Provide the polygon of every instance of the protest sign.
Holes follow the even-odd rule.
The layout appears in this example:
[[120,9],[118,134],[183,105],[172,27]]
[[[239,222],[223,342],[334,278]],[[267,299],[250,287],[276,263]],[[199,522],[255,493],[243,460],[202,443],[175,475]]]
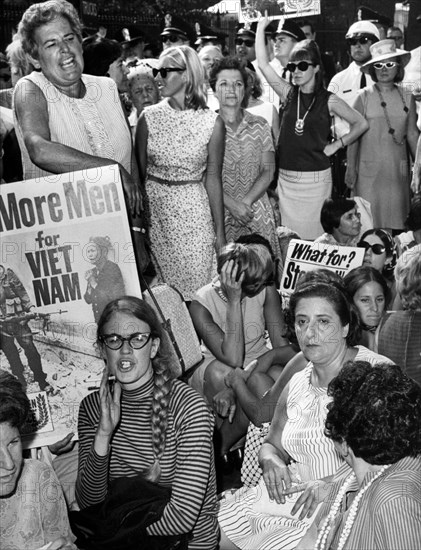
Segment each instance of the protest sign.
[[25,443],[29,447],[46,445],[61,439],[71,431],[77,432],[77,418],[80,401],[88,393],[98,388],[104,364],[95,345],[97,321],[107,302],[124,294],[141,296],[140,288],[118,166],[110,166],[3,185],[0,203],[1,256],[0,261],[0,328],[2,339],[1,368],[8,370],[25,381],[31,402],[35,405],[31,421],[34,434],[26,438]]
[[350,270],[362,265],[365,251],[360,248],[316,243],[304,240],[292,239],[289,243],[280,286],[282,295],[287,300],[294,290],[300,274],[309,271],[322,268],[333,271],[343,278]]
[[267,11],[268,15],[276,20],[281,19],[304,17],[308,17],[313,15],[317,15],[321,13],[321,0],[241,0],[241,10],[239,16],[239,22],[244,23],[258,21],[261,16]]

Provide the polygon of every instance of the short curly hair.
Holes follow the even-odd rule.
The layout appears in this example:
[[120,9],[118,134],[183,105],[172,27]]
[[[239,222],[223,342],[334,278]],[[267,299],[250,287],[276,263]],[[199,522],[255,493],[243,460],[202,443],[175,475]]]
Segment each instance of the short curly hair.
[[398,260],[395,270],[396,289],[402,301],[403,309],[408,310],[421,310],[421,244],[407,250],[402,255]]
[[219,60],[216,60],[209,73],[209,83],[213,91],[216,92],[216,83],[219,73],[224,70],[235,70],[240,72],[244,86],[245,91],[243,100],[241,106],[243,108],[247,108],[250,94],[250,89],[249,78],[244,61],[235,56],[226,56]]
[[48,1],[31,5],[24,13],[18,27],[18,35],[22,43],[22,47],[25,52],[35,58],[37,58],[38,48],[35,39],[35,33],[37,29],[59,17],[63,17],[67,19],[72,30],[80,42],[82,42],[82,26],[77,12],[73,5],[65,0],[48,0]]
[[332,402],[328,404],[328,411],[325,423],[325,435],[336,442],[346,442],[356,456],[373,465],[381,465],[394,463],[407,456],[415,456],[421,452],[421,386],[403,372],[399,366],[387,363],[379,363],[374,366],[364,361],[348,361],[338,375],[328,385],[328,395],[332,397]]
[[4,370],[0,370],[0,423],[7,423],[21,431],[28,417],[30,409],[30,404],[27,396],[21,384],[15,376]]

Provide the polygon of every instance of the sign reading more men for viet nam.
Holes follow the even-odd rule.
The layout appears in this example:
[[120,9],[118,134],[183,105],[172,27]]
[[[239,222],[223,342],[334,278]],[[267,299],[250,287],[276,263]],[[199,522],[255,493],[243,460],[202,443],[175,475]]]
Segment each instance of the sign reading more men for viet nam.
[[280,19],[306,17],[321,14],[321,0],[241,0],[241,10],[239,16],[239,22],[244,23],[257,21],[267,10],[268,16],[276,20]]
[[351,270],[362,265],[365,251],[360,248],[316,243],[304,240],[292,239],[289,244],[281,282],[281,292],[284,297],[288,297],[295,289],[300,274],[309,271],[321,268],[327,269],[333,271],[343,278]]
[[0,297],[1,367],[15,374],[26,386],[31,402],[37,404],[33,411],[32,424],[34,434],[26,439],[26,446],[41,446],[57,441],[72,431],[77,433],[77,417],[80,401],[88,393],[97,388],[104,368],[104,363],[95,345],[97,321],[107,302],[124,294],[141,296],[140,288],[118,166],[110,166],[8,184],[2,187],[0,206],[1,253],[0,258]]

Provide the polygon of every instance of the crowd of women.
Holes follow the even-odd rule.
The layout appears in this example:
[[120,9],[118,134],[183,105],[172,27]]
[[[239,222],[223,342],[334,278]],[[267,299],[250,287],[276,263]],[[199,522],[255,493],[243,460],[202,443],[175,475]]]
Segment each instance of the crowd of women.
[[[376,84],[362,91],[353,108],[325,89],[319,49],[313,40],[300,40],[292,50],[287,67],[289,81],[272,68],[265,44],[266,15],[257,24],[256,50],[259,69],[281,101],[281,118],[262,101],[258,75],[244,62],[210,46],[198,53],[188,46],[168,46],[156,60],[139,61],[128,71],[120,43],[95,36],[82,41],[82,30],[75,8],[64,0],[52,0],[29,7],[23,16],[11,49],[24,61],[14,92],[14,126],[21,154],[23,180],[62,172],[118,164],[140,271],[145,269],[144,229],[147,235],[154,276],[178,288],[189,306],[189,315],[203,346],[204,359],[186,382],[177,379],[164,332],[153,310],[140,298],[125,296],[119,266],[107,258],[110,247],[106,237],[91,237],[85,301],[91,304],[97,326],[97,345],[105,366],[100,388],[81,401],[78,425],[79,455],[73,508],[69,515],[57,476],[48,465],[22,457],[21,434],[30,406],[21,384],[7,371],[0,371],[0,538],[4,550],[116,549],[155,548],[201,550],[258,549],[407,550],[421,547],[421,209],[418,168],[421,155],[413,98],[399,87],[408,53],[400,50],[386,58],[378,42],[364,68]],[[357,246],[365,250],[363,264],[342,278],[324,269],[302,274],[286,308],[277,289],[283,267],[278,232],[278,203],[282,224],[302,238],[336,246]],[[362,223],[355,198],[332,198],[331,156],[347,145],[349,153],[347,184],[371,202],[374,225]],[[232,446],[246,440],[241,489],[218,496],[217,474]],[[378,145],[398,149],[388,159],[395,173],[406,174],[399,184],[388,166],[374,162]],[[338,139],[331,139],[331,117],[340,117],[348,123],[349,132]],[[113,271],[114,294],[105,295],[100,285],[104,270]],[[412,204],[410,198],[408,151],[415,161]],[[391,93],[402,98],[399,113],[388,111]],[[377,95],[387,120],[386,131],[378,121]],[[379,190],[384,179],[388,181],[387,201]]]

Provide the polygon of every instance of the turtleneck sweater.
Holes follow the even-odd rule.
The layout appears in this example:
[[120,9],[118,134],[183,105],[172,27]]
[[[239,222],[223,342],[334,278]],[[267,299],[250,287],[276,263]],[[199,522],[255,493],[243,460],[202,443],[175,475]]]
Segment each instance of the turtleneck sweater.
[[[213,418],[202,397],[185,383],[175,380],[170,398],[165,450],[160,460],[161,474],[158,484],[171,487],[172,491],[170,501],[165,508],[162,517],[147,529],[150,535],[172,535],[193,531],[193,538],[189,543],[189,550],[211,550],[216,548],[218,536],[216,490],[212,440]],[[105,498],[109,481],[117,478],[135,476],[150,467],[155,459],[152,446],[151,412],[153,384],[152,378],[143,386],[132,391],[123,390],[121,400],[121,418],[112,438],[107,456],[100,456],[95,452],[93,444],[100,417],[100,403],[99,392],[94,392],[83,399],[79,410],[78,429],[80,443],[79,448],[79,467],[76,488],[76,497],[81,508],[100,502]]]

